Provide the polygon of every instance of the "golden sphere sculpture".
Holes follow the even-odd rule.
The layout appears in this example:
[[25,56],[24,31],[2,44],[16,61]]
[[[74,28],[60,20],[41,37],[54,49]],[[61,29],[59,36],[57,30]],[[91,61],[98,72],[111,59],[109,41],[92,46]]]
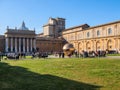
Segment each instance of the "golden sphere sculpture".
[[72,44],[67,43],[67,45],[66,43],[63,47],[64,54],[67,56],[71,56],[73,53],[75,49],[74,48]]

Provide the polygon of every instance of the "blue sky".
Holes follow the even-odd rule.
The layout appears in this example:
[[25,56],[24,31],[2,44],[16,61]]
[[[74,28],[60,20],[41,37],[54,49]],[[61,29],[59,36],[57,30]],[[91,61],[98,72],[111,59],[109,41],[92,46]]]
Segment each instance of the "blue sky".
[[8,26],[11,28],[15,28],[15,27],[19,28],[20,27],[23,20],[25,21],[26,25],[29,29],[34,29],[35,27],[37,34],[43,32],[43,30],[42,26],[48,22],[49,17],[54,17],[52,18],[61,17],[66,19],[66,28],[72,27],[75,26],[86,23],[90,25],[91,26],[102,24],[109,22],[120,20],[120,0],[0,0],[0,34],[4,34],[6,30],[7,25]]

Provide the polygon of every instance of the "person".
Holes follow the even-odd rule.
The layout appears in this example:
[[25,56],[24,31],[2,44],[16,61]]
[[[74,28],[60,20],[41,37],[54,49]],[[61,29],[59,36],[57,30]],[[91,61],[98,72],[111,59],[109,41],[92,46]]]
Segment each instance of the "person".
[[64,52],[62,52],[62,58],[64,58]]
[[98,50],[98,57],[100,57],[100,52],[102,51]]
[[96,52],[92,51],[92,56],[95,57],[95,53]]
[[2,56],[0,52],[0,62],[2,58],[1,59]]
[[59,52],[59,58],[61,58],[61,54],[63,53]]
[[75,57],[77,57],[77,50],[75,50],[75,51],[74,54],[75,52]]

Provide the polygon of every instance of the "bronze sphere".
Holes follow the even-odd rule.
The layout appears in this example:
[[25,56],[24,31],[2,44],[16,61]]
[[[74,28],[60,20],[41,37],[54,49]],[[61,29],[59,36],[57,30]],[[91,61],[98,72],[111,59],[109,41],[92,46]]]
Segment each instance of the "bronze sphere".
[[74,48],[72,44],[67,43],[67,45],[66,43],[63,47],[63,50],[66,56],[71,56],[73,53],[75,49]]

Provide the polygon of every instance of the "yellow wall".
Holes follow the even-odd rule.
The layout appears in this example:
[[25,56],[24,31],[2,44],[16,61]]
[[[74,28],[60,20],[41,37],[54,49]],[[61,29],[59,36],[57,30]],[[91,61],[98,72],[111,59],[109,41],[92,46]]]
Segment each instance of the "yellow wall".
[[[62,35],[64,39],[65,38],[69,43],[72,43],[77,51],[80,52],[83,50],[88,51],[104,50],[118,50],[116,51],[120,52],[120,22],[116,22],[118,23],[113,23],[99,26],[91,27],[85,30],[81,30],[81,29],[80,27],[78,31],[78,28],[71,29],[66,31],[63,31]],[[109,30],[110,28],[112,32],[109,35]],[[101,34],[97,35],[98,31]],[[87,35],[89,31],[89,38]]]

